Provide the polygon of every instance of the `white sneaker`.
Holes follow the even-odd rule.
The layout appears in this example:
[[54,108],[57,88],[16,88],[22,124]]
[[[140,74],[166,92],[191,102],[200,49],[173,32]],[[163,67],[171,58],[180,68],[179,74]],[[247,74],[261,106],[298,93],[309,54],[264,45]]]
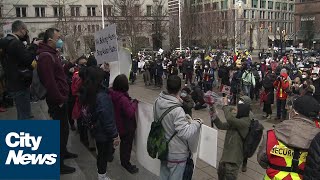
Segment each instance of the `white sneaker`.
[[112,179],[108,177],[106,173],[104,174],[98,174],[98,180],[110,180]]

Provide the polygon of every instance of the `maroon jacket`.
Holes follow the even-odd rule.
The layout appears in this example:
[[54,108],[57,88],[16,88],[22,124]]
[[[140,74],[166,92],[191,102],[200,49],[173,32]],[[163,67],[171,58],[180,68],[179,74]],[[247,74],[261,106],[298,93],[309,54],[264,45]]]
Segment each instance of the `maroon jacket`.
[[124,136],[128,133],[130,132],[134,132],[136,128],[136,124],[135,113],[137,109],[138,105],[137,102],[133,102],[129,96],[127,92],[121,92],[110,89],[110,95],[112,99],[114,107],[114,112],[117,128],[120,135],[120,136]]
[[[48,104],[53,105],[59,105],[66,102],[68,98],[69,88],[66,80],[66,76],[60,59],[59,57],[59,53],[54,49],[46,44],[42,43],[40,43],[38,51],[38,58],[37,67],[39,78],[42,83],[46,89],[47,91],[46,99]],[[48,54],[47,53],[51,53],[52,57]],[[51,58],[53,57],[54,59]]]

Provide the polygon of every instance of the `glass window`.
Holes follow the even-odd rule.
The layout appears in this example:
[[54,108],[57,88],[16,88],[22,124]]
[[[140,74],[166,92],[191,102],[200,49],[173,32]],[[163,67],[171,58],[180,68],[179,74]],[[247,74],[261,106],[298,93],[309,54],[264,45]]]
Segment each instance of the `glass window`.
[[281,6],[281,3],[280,2],[276,2],[275,7],[276,10],[280,10]]
[[147,14],[145,15],[150,16],[151,16],[152,12],[152,6],[151,5],[147,5]]
[[266,1],[265,0],[261,0],[260,3],[260,8],[266,8]]
[[252,0],[252,6],[253,8],[257,8],[258,0]]
[[289,7],[289,11],[293,11],[294,9],[294,4],[290,4]]
[[273,1],[268,1],[268,9],[273,9]]
[[16,17],[26,17],[27,12],[26,11],[26,7],[16,7]]
[[81,25],[78,25],[78,32],[81,32]]
[[218,6],[218,2],[213,2],[212,6],[212,10],[217,10]]
[[282,6],[282,10],[287,10],[287,3],[283,3]]
[[252,12],[251,16],[253,17],[250,17],[254,19],[255,17],[255,11],[253,9]]

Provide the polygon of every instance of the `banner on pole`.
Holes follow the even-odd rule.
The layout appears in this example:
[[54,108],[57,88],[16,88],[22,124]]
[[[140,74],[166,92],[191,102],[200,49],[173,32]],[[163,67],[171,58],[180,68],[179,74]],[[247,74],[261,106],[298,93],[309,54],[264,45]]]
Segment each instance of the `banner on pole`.
[[118,61],[119,57],[117,36],[116,33],[116,24],[113,24],[95,33],[94,37],[95,39],[95,50],[96,48],[95,56],[98,63],[99,64],[101,64],[105,62],[111,62]]

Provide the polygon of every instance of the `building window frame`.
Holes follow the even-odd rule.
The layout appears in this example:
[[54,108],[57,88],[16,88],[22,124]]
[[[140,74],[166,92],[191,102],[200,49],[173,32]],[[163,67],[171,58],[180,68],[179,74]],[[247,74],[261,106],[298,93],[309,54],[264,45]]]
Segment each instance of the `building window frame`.
[[56,17],[62,17],[64,13],[64,6],[53,6],[53,16]]
[[16,17],[21,17],[19,18],[27,17],[27,10],[28,6],[26,5],[21,5],[17,6],[14,6],[16,11]]
[[93,17],[97,16],[97,6],[95,5],[90,5],[86,6],[87,8],[87,16],[89,17]]
[[36,5],[34,6],[35,12],[35,17],[46,17],[46,6]]

